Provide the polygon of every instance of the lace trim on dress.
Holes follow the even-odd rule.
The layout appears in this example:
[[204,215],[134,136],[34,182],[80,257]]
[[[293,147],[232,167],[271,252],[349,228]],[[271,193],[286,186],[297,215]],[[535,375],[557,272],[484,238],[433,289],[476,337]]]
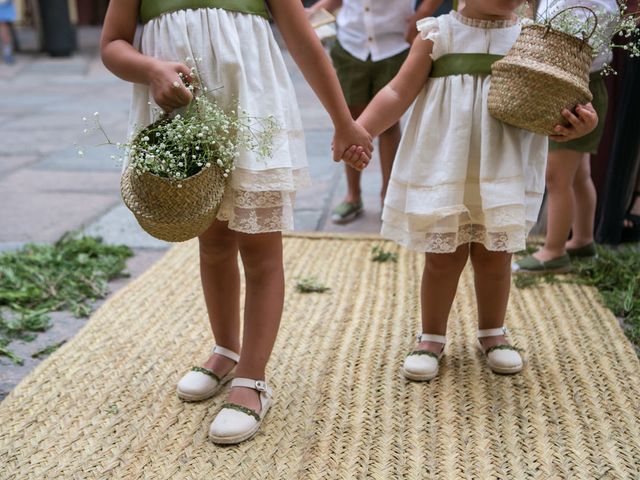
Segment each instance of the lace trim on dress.
[[514,26],[520,21],[516,18],[514,19],[492,20],[486,20],[478,19],[467,17],[457,11],[451,11],[450,15],[455,19],[461,23],[468,26],[479,28],[489,29],[496,28],[506,28]]
[[459,246],[471,243],[478,243],[484,245],[489,251],[498,251],[515,252],[525,249],[526,233],[523,229],[516,231],[487,231],[485,226],[477,224],[468,224],[460,226],[457,232],[405,232],[385,222],[382,228],[382,236],[398,243],[412,250],[431,253],[454,253]]
[[224,195],[222,203],[217,215],[218,220],[228,222],[228,228],[235,231],[251,234],[293,230],[293,207],[296,193],[292,191],[274,191],[254,192],[238,190],[228,188]]

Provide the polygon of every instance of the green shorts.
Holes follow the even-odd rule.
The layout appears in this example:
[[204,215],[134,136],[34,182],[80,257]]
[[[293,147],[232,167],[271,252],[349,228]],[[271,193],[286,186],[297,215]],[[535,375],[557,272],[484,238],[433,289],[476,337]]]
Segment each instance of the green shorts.
[[331,57],[348,106],[366,106],[373,98],[398,72],[408,54],[408,49],[394,56],[375,62],[369,59],[363,61],[355,57],[348,52],[336,41],[331,51]]
[[598,115],[599,120],[598,125],[594,131],[580,138],[564,143],[560,143],[550,140],[549,145],[549,150],[561,150],[563,149],[593,154],[597,153],[604,129],[608,106],[608,95],[603,77],[600,71],[590,73],[590,80],[589,87],[593,97],[592,104]]

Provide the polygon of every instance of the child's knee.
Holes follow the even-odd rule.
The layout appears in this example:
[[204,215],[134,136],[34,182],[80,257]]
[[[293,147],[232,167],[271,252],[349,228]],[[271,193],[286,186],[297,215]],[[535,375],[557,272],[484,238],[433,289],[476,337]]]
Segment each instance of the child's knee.
[[461,273],[467,263],[469,252],[468,246],[465,245],[458,248],[456,252],[440,254],[441,253],[432,253],[426,254],[425,265],[425,270],[430,274],[438,276],[443,275],[448,275],[455,272]]
[[486,276],[497,277],[503,277],[506,275],[510,275],[511,269],[512,254],[505,252],[495,252],[487,249],[482,245],[473,243],[470,255],[473,267],[475,272],[480,273]]

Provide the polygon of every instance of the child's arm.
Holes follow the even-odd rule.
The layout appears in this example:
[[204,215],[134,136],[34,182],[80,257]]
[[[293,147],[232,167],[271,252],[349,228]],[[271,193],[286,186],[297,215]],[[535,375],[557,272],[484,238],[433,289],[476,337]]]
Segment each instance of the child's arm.
[[333,12],[342,6],[342,0],[320,0],[307,9],[312,12],[323,8],[329,12]]
[[368,105],[357,121],[374,137],[379,135],[397,122],[415,99],[429,78],[432,62],[431,56],[433,45],[433,41],[416,38],[413,43],[407,58],[397,74],[374,98]]
[[577,105],[576,110],[577,116],[567,109],[563,110],[562,114],[570,123],[569,128],[558,124],[555,128],[557,135],[550,136],[551,140],[561,143],[570,141],[588,134],[596,128],[599,120],[598,116],[591,103],[585,105]]
[[318,38],[308,21],[300,0],[269,0],[269,6],[290,53],[302,72],[305,78],[318,97],[330,116],[336,131],[333,144],[333,156],[335,161],[339,161],[346,149],[353,145],[362,146],[369,159],[373,148],[371,136],[361,127],[354,122],[350,114],[335,72]]
[[178,74],[182,73],[186,79],[190,80],[188,67],[180,63],[163,61],[140,53],[132,45],[136,29],[140,2],[129,0],[111,0],[107,12],[101,38],[101,54],[103,62],[110,71],[122,79],[132,82],[149,85],[155,101],[164,110],[168,112],[174,109],[188,104],[192,98],[191,92],[185,87]]

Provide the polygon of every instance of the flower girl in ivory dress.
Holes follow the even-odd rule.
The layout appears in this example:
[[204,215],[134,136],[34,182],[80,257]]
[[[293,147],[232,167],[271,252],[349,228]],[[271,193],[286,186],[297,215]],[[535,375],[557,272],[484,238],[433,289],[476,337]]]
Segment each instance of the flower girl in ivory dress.
[[[272,402],[272,391],[265,381],[265,370],[277,333],[283,307],[284,287],[281,232],[292,228],[294,192],[308,181],[304,138],[293,86],[269,23],[269,12],[273,16],[292,55],[330,115],[335,127],[334,159],[338,159],[352,145],[362,145],[353,166],[362,170],[371,155],[371,136],[351,118],[332,66],[309,23],[300,0],[192,0],[111,0],[105,21],[101,49],[104,64],[116,75],[135,84],[132,103],[131,124],[139,128],[151,124],[153,102],[167,112],[188,104],[192,97],[179,74],[189,80],[190,69],[181,63],[188,58],[199,59],[199,79],[220,105],[230,110],[245,110],[251,117],[263,118],[273,115],[281,130],[271,157],[262,159],[251,152],[242,152],[237,160],[216,221],[199,239],[201,280],[211,325],[217,344],[204,364],[187,373],[178,383],[178,397],[192,401],[203,400],[216,394],[222,385],[233,378],[226,403],[210,425],[210,438],[217,443],[237,443],[251,437],[258,429]],[[240,273],[238,267],[238,253],[242,259],[246,280],[246,292],[242,349],[240,339]],[[139,50],[132,46],[139,17],[143,23]]]
[[[467,0],[464,9],[437,18],[427,18],[418,22],[419,37],[414,41],[408,57],[398,74],[372,101],[358,120],[374,137],[398,119],[416,99],[396,158],[384,207],[382,235],[409,248],[426,254],[421,288],[422,330],[416,346],[405,359],[402,372],[409,379],[422,381],[435,378],[444,351],[448,318],[461,273],[470,257],[474,271],[479,323],[478,340],[489,366],[494,372],[507,374],[519,372],[523,365],[521,355],[506,341],[504,323],[510,288],[511,253],[524,249],[526,236],[536,220],[544,191],[544,175],[548,141],[546,137],[501,123],[490,116],[487,107],[491,63],[508,51],[518,37],[521,27],[514,12],[522,0]],[[568,111],[562,112],[572,126],[558,132],[568,139],[581,136],[595,128],[597,117],[591,105],[577,107],[577,116]],[[359,157],[349,149],[344,156],[348,160]]]

